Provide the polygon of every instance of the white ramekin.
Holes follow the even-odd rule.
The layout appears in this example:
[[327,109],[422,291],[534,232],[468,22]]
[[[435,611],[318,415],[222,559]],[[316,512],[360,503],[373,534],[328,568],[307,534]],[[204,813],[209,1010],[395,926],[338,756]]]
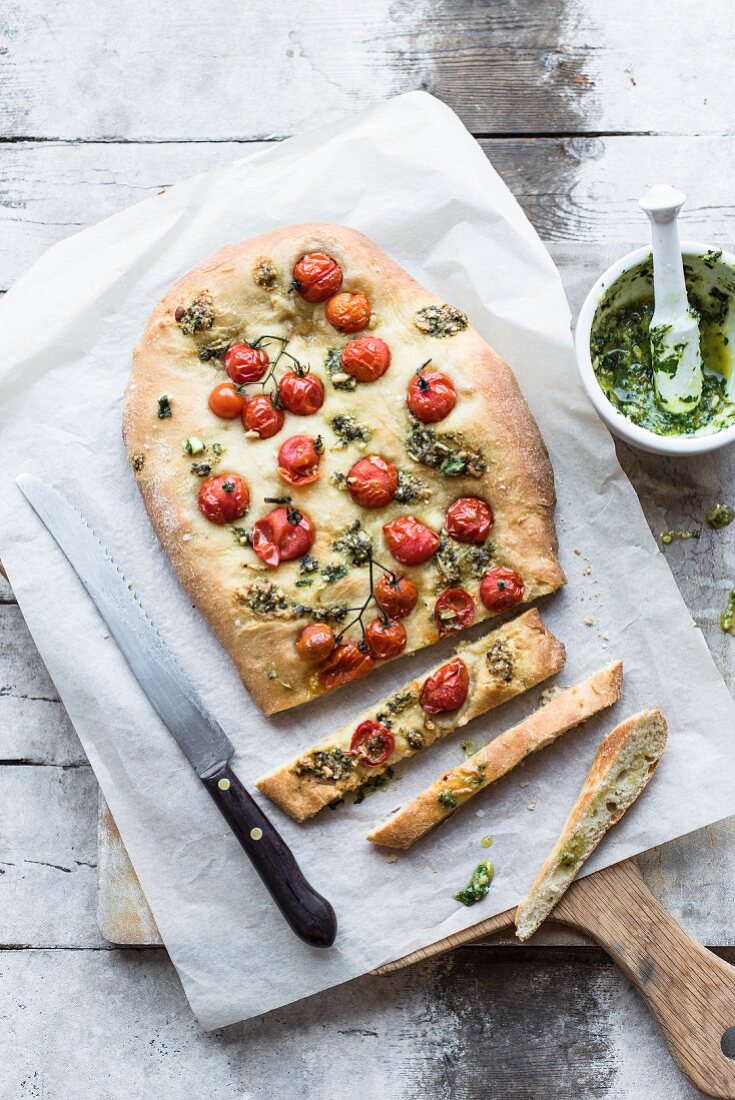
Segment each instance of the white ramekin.
[[[661,436],[630,421],[608,399],[600,385],[593,369],[590,348],[590,335],[596,309],[608,288],[626,272],[650,257],[651,249],[647,246],[635,250],[623,256],[603,273],[588,293],[580,312],[575,331],[576,358],[583,385],[596,411],[607,426],[617,437],[642,450],[672,456],[689,456],[707,453],[735,442],[735,425],[709,435],[683,436]],[[681,241],[682,254],[686,256],[703,256],[713,250],[713,246],[706,246],[695,242]],[[735,254],[722,250],[721,261],[735,268]]]

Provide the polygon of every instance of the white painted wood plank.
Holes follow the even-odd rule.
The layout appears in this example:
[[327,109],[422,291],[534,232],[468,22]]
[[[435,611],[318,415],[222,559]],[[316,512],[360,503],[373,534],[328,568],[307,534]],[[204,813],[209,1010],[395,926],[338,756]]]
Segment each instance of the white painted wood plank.
[[[637,207],[637,197],[659,179],[674,179],[690,196],[682,219],[686,233],[692,238],[718,241],[735,240],[735,210],[731,202],[730,182],[735,158],[735,137],[634,137],[553,139],[481,139],[483,149],[511,188],[541,236],[551,242],[625,243],[645,239],[648,225]],[[0,144],[0,289],[7,289],[50,245],[182,179],[228,163],[265,144],[228,142],[141,144],[20,143]]]
[[85,947],[105,946],[95,920],[97,880],[97,784],[89,767],[7,766],[0,767],[0,805],[2,809],[2,830],[0,834],[0,945]]
[[4,10],[0,62],[4,91],[0,108],[0,135],[94,139],[222,139],[282,136],[330,120],[396,93],[421,87],[431,90],[455,108],[475,132],[512,133],[606,131],[726,132],[732,129],[735,89],[721,74],[729,72],[735,34],[730,0],[714,0],[693,10],[690,0],[668,0],[662,34],[658,5],[629,0],[549,0],[545,3],[452,0],[364,1],[358,8],[333,0],[318,3],[212,0],[204,9],[197,0],[157,3],[135,0],[115,5],[74,0],[59,4],[25,0]]
[[0,952],[0,1014],[6,1034],[3,1068],[4,1096],[75,1100],[82,1096],[117,1100],[151,1100],[311,1098],[378,1100],[506,1100],[511,1097],[557,1100],[582,1097],[599,1100],[691,1100],[699,1095],[677,1071],[649,1014],[624,977],[599,952],[481,951],[468,947],[450,957],[382,978],[365,978],[218,1033],[202,1034],[190,1014],[173,969],[162,950]]

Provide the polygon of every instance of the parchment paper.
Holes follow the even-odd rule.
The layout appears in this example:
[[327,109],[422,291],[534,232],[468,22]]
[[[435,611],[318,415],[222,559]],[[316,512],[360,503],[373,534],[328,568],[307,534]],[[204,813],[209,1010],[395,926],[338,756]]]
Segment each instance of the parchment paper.
[[[0,304],[3,526],[0,550],[27,622],[97,774],[193,1010],[206,1029],[247,1018],[341,982],[507,908],[521,898],[562,824],[604,731],[641,707],[660,705],[672,726],[667,753],[649,790],[589,861],[588,872],[735,812],[734,706],[644,521],[636,496],[617,463],[611,439],[581,391],[573,360],[568,310],[557,271],[514,199],[450,109],[424,93],[413,93],[181,184],[53,247]],[[237,745],[237,770],[247,784],[441,656],[449,644],[397,663],[330,699],[269,720],[261,717],[207,626],[192,608],[151,531],[119,437],[123,394],[132,348],[154,303],[174,279],[221,246],[280,225],[307,220],[339,221],[362,230],[434,292],[465,310],[492,346],[512,364],[549,446],[557,478],[559,538],[569,586],[541,607],[546,622],[567,645],[568,663],[558,681],[569,685],[617,655],[625,660],[625,698],[612,712],[567,737],[476,800],[434,835],[394,862],[362,838],[370,826],[462,757],[463,736],[481,744],[539,704],[540,688],[414,759],[389,789],[298,827],[267,805],[313,882],[333,900],[341,922],[337,945],[325,952],[303,946],[286,927],[213,804],[150,706],[65,560],[13,484],[18,473],[30,471],[60,486],[99,531],[184,669]],[[485,902],[468,909],[451,899],[481,857],[495,861],[496,879]],[[484,835],[495,838],[489,853],[479,846]]]

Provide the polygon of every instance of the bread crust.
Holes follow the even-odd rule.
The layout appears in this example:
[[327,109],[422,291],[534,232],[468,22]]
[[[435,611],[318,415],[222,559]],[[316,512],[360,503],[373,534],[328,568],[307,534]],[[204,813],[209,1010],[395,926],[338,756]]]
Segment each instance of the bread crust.
[[600,745],[575,803],[552,851],[540,869],[525,899],[517,908],[515,919],[517,937],[525,941],[532,935],[564,894],[582,866],[611,827],[616,824],[645,788],[653,775],[666,745],[668,730],[667,722],[659,709],[642,711],[622,722],[607,735]]
[[[474,642],[460,644],[454,653],[465,661],[470,673],[470,687],[465,705],[457,712],[440,715],[425,715],[416,702],[424,680],[448,662],[449,658],[418,679],[413,680],[386,699],[372,706],[279,769],[257,781],[258,788],[297,821],[303,821],[349,791],[354,791],[402,759],[409,758],[424,747],[466,725],[474,718],[520,694],[558,672],[564,664],[565,654],[563,644],[546,629],[537,610],[532,609]],[[328,751],[340,746],[347,752],[356,726],[368,719],[384,721],[387,715],[397,745],[392,756],[382,767],[358,767],[341,779],[321,778],[301,769],[299,764],[317,751]],[[416,701],[408,708],[391,713],[391,701],[408,693]],[[410,727],[421,732],[423,743],[418,749],[410,746],[402,732]]]
[[[447,772],[367,835],[367,839],[374,843],[391,848],[406,849],[447,818],[472,797],[505,775],[533,753],[545,747],[570,730],[577,727],[595,714],[613,705],[619,699],[622,687],[622,662],[616,661],[593,674],[581,683],[565,690],[514,727],[501,734],[470,757],[460,766]],[[439,800],[443,796],[451,795],[456,801],[456,807],[448,807]]]
[[[295,636],[312,617],[298,608],[338,604],[352,607],[363,600],[366,570],[352,567],[346,577],[328,585],[320,575],[309,587],[295,588],[300,563],[290,561],[271,571],[228,528],[211,525],[198,511],[197,494],[201,484],[181,444],[193,435],[207,444],[206,458],[215,473],[236,473],[246,478],[252,497],[245,527],[271,509],[262,498],[288,493],[312,518],[318,531],[312,552],[322,565],[341,558],[331,549],[334,536],[359,517],[373,539],[377,556],[391,560],[383,543],[382,524],[398,515],[412,513],[438,531],[448,504],[463,494],[483,497],[495,513],[493,561],[517,570],[524,579],[527,603],[558,588],[566,580],[558,561],[553,515],[555,496],[552,470],[544,443],[511,371],[471,327],[440,339],[416,328],[417,309],[442,304],[363,235],[343,226],[307,224],[287,227],[226,247],[182,277],[158,303],[134,352],[123,420],[125,445],[152,524],[183,585],[232,658],[245,685],[266,715],[297,705],[322,693],[316,674],[295,655]],[[308,363],[325,384],[325,406],[314,417],[288,417],[284,429],[271,440],[247,439],[239,419],[223,422],[207,409],[208,392],[226,377],[217,358],[200,361],[199,350],[257,338],[265,333],[290,337],[289,350]],[[327,251],[344,267],[343,291],[365,290],[373,306],[370,334],[385,339],[394,353],[390,368],[383,378],[347,393],[334,388],[323,363],[328,347],[343,347],[350,338],[339,335],[324,319],[324,305],[310,305],[288,289],[295,262],[307,251]],[[416,368],[427,359],[453,376],[458,394],[457,406],[437,429],[461,433],[466,447],[481,449],[488,463],[481,477],[447,477],[408,458],[405,443],[410,424],[403,396]],[[345,472],[363,453],[379,453],[422,482],[429,498],[407,506],[396,502],[368,513],[330,484],[330,474]],[[326,447],[319,482],[291,490],[277,478],[275,455],[288,435],[323,435]],[[438,640],[432,605],[444,585],[435,565],[405,569],[422,592],[416,611],[406,621],[409,653]],[[372,439],[362,453],[353,443],[342,450],[330,425],[334,416],[348,414],[372,429]],[[176,319],[176,310],[204,296],[212,300],[213,327],[185,335]],[[253,594],[263,582],[272,582],[287,599],[271,618],[253,611]],[[273,288],[255,284],[265,260],[277,271]],[[157,418],[157,399],[165,393],[170,399],[171,417]],[[211,443],[225,447],[225,454],[213,460]],[[477,619],[491,616],[478,600]],[[476,593],[479,579],[467,584]]]

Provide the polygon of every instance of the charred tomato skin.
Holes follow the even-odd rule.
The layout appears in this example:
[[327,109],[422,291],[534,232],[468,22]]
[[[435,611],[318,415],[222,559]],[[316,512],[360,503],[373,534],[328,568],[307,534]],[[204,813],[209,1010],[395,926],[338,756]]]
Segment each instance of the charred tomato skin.
[[338,642],[328,658],[321,664],[318,675],[319,684],[323,690],[327,691],[347,683],[361,678],[369,674],[375,666],[375,661],[369,653],[354,642]]

